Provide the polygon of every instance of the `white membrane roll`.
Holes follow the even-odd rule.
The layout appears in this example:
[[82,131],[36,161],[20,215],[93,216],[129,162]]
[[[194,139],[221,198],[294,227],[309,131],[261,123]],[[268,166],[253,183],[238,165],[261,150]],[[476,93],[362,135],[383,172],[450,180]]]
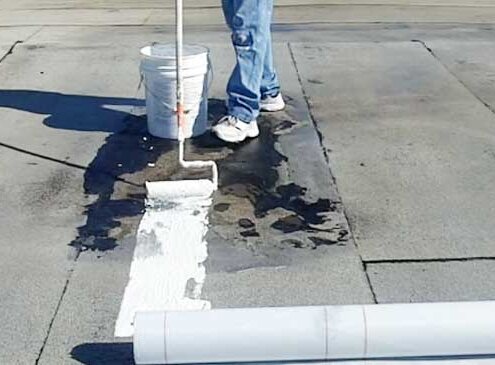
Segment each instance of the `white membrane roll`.
[[364,354],[366,350],[366,328],[364,318],[363,306],[338,306],[330,307],[325,307],[327,315],[326,317],[327,335],[327,353],[325,359],[340,359],[355,358],[357,354]]
[[[495,354],[495,302],[467,302],[463,303],[441,303],[349,306],[302,307],[232,309],[186,312],[167,312],[164,325],[162,319],[163,313],[137,313],[134,342],[135,364],[202,363],[275,361],[335,360],[381,358],[398,358],[444,356],[479,356]],[[155,326],[166,326],[163,335],[158,341],[154,336],[162,336]],[[153,348],[157,343],[164,346],[164,352]],[[149,316],[155,316],[155,320],[149,320]]]
[[[150,359],[149,354],[159,353],[151,348],[155,342],[151,337],[157,331],[142,327],[147,325],[143,319],[147,314],[138,312],[135,319],[134,356],[137,364],[224,362],[261,361],[267,359],[278,361],[294,359],[314,360],[324,358],[326,349],[325,334],[325,313],[322,307],[305,308],[301,307],[290,307],[275,311],[270,308],[236,309],[183,312],[167,312],[165,322],[165,337],[161,340],[166,344],[165,358],[159,357]],[[160,313],[155,313],[157,320],[155,326],[159,326]]]
[[138,335],[135,331],[134,338],[134,349],[145,348],[145,352],[140,353],[140,363],[145,364],[157,364],[156,359],[165,359],[165,312],[140,312],[135,318],[135,327],[142,329],[146,328],[147,329],[144,334]]
[[392,357],[447,356],[456,355],[460,356],[471,355],[482,355],[495,354],[495,302],[453,302],[446,303],[404,304],[369,306],[365,307],[367,327],[367,357],[372,358],[383,357],[387,358]]

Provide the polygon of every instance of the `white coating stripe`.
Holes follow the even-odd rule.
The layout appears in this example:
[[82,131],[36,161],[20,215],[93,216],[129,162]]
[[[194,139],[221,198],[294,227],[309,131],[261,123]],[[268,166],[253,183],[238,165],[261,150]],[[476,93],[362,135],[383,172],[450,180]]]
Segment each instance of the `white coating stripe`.
[[[136,311],[198,310],[211,308],[209,302],[198,299],[205,277],[205,270],[203,264],[207,257],[207,243],[204,238],[207,230],[208,222],[208,211],[213,199],[209,197],[194,196],[190,197],[177,197],[158,208],[148,208],[140,223],[134,255],[131,265],[129,282],[126,288],[116,324],[115,337],[132,337],[134,332],[133,323]],[[196,286],[192,290],[196,298],[190,298],[186,296],[186,287],[192,278]]]

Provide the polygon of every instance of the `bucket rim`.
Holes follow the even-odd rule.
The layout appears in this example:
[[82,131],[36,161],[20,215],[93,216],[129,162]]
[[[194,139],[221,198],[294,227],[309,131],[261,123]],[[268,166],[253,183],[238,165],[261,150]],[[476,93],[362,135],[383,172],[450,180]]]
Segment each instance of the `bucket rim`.
[[[175,50],[175,44],[170,42],[161,43],[153,42],[155,43],[148,44],[140,48],[140,55],[145,58],[152,59],[175,60],[175,54],[173,57],[152,55],[150,53],[145,53],[145,50],[149,49],[150,51],[153,46],[160,45],[164,46],[165,45],[171,45]],[[200,53],[191,55],[184,55],[182,59],[189,59],[197,57],[205,54],[208,56],[210,53],[210,48],[200,44],[192,43],[183,44],[185,47],[189,46],[196,47],[205,51]]]

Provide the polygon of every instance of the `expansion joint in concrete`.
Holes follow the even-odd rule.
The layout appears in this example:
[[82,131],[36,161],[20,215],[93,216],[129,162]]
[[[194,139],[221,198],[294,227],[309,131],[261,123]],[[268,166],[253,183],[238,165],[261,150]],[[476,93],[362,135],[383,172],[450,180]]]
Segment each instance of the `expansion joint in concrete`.
[[421,44],[434,59],[459,83],[474,97],[489,110],[495,115],[495,109],[490,104],[485,101],[478,95],[474,91],[470,89],[468,85],[459,78],[455,73],[450,70],[448,66],[444,64],[441,60],[435,53],[433,49],[427,45],[424,41],[417,39],[413,39],[412,42]]
[[[327,164],[329,164],[329,158],[326,150],[323,145],[323,137],[321,132],[319,129],[317,120],[314,115],[308,95],[304,87],[302,79],[292,47],[290,43],[287,43],[288,48],[294,68],[296,72],[299,84],[306,104],[311,121],[317,133],[319,140],[321,149],[326,160]],[[330,175],[334,183],[336,183],[334,175],[333,175],[329,165]]]
[[364,260],[365,266],[371,265],[388,264],[400,264],[423,263],[442,263],[461,262],[484,261],[495,261],[495,257],[488,256],[484,257],[471,257],[449,258],[441,258],[419,259],[392,259],[370,260]]
[[52,329],[56,318],[60,309],[62,303],[68,288],[70,280],[74,271],[76,262],[77,260],[77,256],[72,264],[72,266],[69,270],[68,275],[61,294],[52,317],[49,323],[47,330],[37,357],[35,361],[35,365],[38,365],[40,361],[49,338]]
[[[341,202],[342,200],[338,191],[338,185],[336,179],[331,170],[329,157],[323,143],[323,137],[318,127],[318,123],[311,106],[308,95],[304,87],[302,77],[298,67],[294,52],[290,43],[287,43],[289,52],[294,68],[296,72],[300,87],[306,104],[311,121],[318,135],[321,149],[324,155],[331,178],[336,188],[336,192]],[[378,303],[376,294],[373,287],[371,280],[367,271],[367,268],[360,253],[359,248],[353,234],[349,218],[343,203],[343,214],[349,228],[349,233],[354,244],[356,251],[361,263],[363,272],[364,272],[369,289],[374,303]]]
[[75,168],[81,170],[92,172],[96,174],[100,174],[107,175],[108,177],[120,182],[137,187],[142,187],[143,185],[132,182],[120,177],[111,174],[106,172],[93,169],[89,168],[86,166],[69,162],[52,157],[44,155],[31,151],[8,144],[0,142],[0,147],[6,148],[20,153],[39,158],[48,161],[64,165],[68,167]]

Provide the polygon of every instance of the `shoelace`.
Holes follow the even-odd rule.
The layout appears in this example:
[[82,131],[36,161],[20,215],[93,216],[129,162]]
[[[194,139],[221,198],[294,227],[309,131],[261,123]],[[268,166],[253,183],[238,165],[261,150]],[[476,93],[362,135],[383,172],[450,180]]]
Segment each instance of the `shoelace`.
[[219,125],[222,124],[226,123],[230,126],[237,127],[237,118],[234,117],[230,115],[227,115],[220,119],[218,123]]

